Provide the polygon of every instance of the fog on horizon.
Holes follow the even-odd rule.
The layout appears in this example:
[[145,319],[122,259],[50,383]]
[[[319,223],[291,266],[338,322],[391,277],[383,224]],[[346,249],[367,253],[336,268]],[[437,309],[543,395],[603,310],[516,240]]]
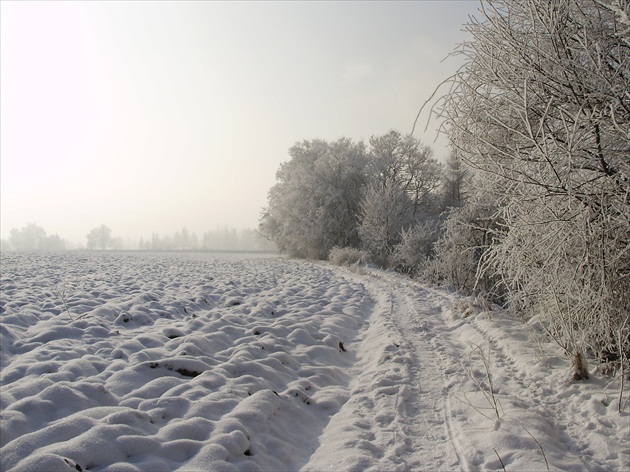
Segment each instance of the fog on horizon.
[[[157,233],[164,236],[186,229],[200,236],[219,227],[254,229],[279,165],[288,159],[288,148],[301,139],[336,139],[343,136],[363,141],[393,129],[409,133],[419,108],[439,83],[458,68],[458,59],[443,60],[465,37],[461,27],[478,8],[477,0],[429,2],[1,2],[1,114],[0,231],[5,240],[13,229],[34,223],[66,240],[84,244],[89,231],[104,224],[118,237],[137,240]],[[414,134],[434,148],[437,159],[444,159],[448,152],[443,136],[435,142],[437,123],[431,122],[426,133],[422,121]]]

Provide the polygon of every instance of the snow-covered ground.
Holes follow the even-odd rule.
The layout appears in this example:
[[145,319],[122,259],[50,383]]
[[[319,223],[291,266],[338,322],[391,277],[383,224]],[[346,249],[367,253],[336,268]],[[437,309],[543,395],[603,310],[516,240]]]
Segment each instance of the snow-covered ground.
[[622,471],[630,469],[630,405],[619,414],[619,379],[602,375],[593,362],[590,381],[571,382],[568,361],[530,326],[513,320],[495,307],[485,307],[459,295],[417,284],[402,276],[366,268],[352,270],[319,263],[276,258],[215,256],[204,254],[67,254],[1,256],[1,469],[20,471],[156,471],[304,470],[308,471],[560,470]]

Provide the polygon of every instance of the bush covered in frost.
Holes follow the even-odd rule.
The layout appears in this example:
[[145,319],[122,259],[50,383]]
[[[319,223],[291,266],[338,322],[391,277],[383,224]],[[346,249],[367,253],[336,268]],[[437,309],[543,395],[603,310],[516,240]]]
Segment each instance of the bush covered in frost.
[[361,265],[368,263],[368,255],[366,251],[351,247],[342,247],[334,246],[329,254],[328,260],[333,264],[342,266]]
[[500,290],[496,285],[494,276],[491,270],[481,271],[487,252],[491,245],[498,225],[495,215],[496,207],[490,199],[484,198],[476,198],[463,207],[451,209],[441,228],[441,234],[434,246],[435,255],[426,265],[423,275],[428,281],[435,283],[446,283],[466,293],[494,293],[493,300],[497,301],[500,295]]
[[428,260],[431,256],[433,252],[433,246],[438,237],[438,221],[431,220],[420,224],[402,232],[401,237],[402,241],[395,247],[392,258],[396,269],[411,276],[415,276],[424,270]]

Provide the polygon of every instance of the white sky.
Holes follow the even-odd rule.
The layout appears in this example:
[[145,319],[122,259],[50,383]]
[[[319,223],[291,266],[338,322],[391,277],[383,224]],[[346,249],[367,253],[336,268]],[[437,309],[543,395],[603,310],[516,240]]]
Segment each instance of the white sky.
[[[288,159],[288,148],[298,141],[316,138],[331,140],[344,136],[357,140],[395,130],[409,133],[420,105],[429,97],[436,85],[460,65],[454,58],[440,63],[465,36],[461,25],[479,8],[476,0],[455,1],[241,2],[194,1],[88,2],[1,2],[0,81],[1,94],[0,227],[3,239],[12,230],[33,222],[64,239],[84,243],[89,229],[106,223],[116,236],[135,238],[171,234],[185,226],[199,235],[220,225],[254,229],[280,163]],[[447,156],[444,138],[433,144],[437,122],[424,134],[424,120],[415,135],[434,147],[438,159]]]

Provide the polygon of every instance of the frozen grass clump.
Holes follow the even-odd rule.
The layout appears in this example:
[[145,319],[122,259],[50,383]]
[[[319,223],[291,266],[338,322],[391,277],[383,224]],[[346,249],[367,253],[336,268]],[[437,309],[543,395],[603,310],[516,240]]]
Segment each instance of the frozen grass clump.
[[332,264],[343,266],[362,265],[368,263],[368,252],[352,247],[341,247],[335,246],[330,251],[328,259]]

